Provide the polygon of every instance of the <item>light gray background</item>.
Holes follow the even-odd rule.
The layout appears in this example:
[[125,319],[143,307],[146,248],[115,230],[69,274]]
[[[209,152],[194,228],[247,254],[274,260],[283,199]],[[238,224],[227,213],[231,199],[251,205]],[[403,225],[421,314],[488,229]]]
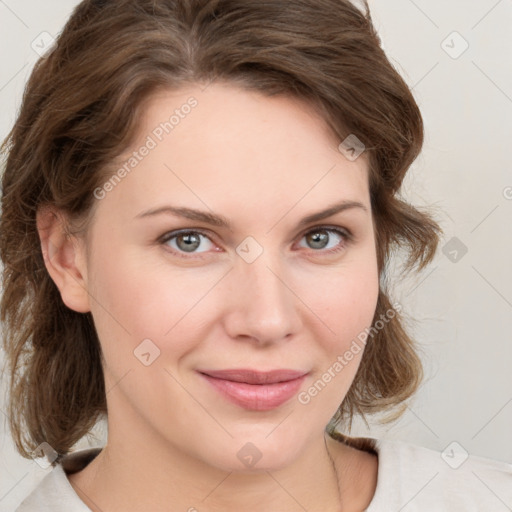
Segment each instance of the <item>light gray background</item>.
[[[423,348],[426,378],[416,399],[399,422],[386,426],[371,425],[370,431],[358,421],[351,434],[398,439],[443,451],[454,441],[471,454],[512,462],[512,335],[512,169],[510,152],[512,141],[512,0],[389,0],[378,2],[370,1],[375,23],[390,59],[413,90],[424,116],[426,127],[426,140],[423,153],[411,169],[403,189],[404,197],[418,206],[434,206],[445,234],[435,261],[422,275],[397,282],[395,295],[411,318],[410,327]],[[73,0],[0,0],[0,138],[5,138],[19,107],[24,85],[38,56],[30,46],[43,31],[57,36],[77,2]],[[0,458],[0,511],[11,511],[50,468],[42,469],[35,461],[22,459],[15,451],[6,429],[5,402],[0,402],[1,453]],[[99,424],[96,438],[82,440],[76,448],[103,444],[105,427]]]

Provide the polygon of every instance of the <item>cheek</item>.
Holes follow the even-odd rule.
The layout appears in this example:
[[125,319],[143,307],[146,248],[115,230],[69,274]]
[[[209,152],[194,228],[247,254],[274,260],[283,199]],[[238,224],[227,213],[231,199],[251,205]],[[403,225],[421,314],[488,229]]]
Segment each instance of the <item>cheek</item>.
[[376,309],[379,290],[379,280],[376,261],[371,256],[357,253],[351,258],[346,260],[338,268],[318,269],[311,276],[301,280],[300,293],[303,300],[321,321],[318,329],[322,329],[323,336],[318,335],[318,339],[323,339],[329,352],[343,350],[362,332],[371,325]]
[[94,298],[91,304],[91,310],[107,364],[115,374],[122,374],[130,368],[138,365],[137,353],[147,347],[152,355],[168,356],[170,343],[172,342],[172,359],[178,359],[192,349],[195,343],[191,338],[191,319],[197,319],[194,315],[196,308],[206,315],[205,304],[202,300],[219,279],[217,274],[196,269],[171,268],[165,264],[145,264],[140,256],[123,248],[122,257],[114,258],[108,254],[96,253],[91,274],[94,278],[91,283],[91,294]]
[[320,353],[314,377],[297,397],[300,404],[307,410],[311,407],[325,412],[325,423],[332,417],[347,393],[355,377],[364,353],[366,337],[375,313],[379,289],[377,265],[353,265],[332,273],[327,278],[318,280],[319,285],[323,284],[322,293],[309,294],[313,305],[311,308],[322,321],[316,323],[316,349]]

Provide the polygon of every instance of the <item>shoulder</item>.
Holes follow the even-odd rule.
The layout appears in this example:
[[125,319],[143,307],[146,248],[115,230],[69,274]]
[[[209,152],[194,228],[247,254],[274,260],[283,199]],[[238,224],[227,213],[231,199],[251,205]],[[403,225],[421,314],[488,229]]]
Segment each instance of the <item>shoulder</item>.
[[91,448],[74,452],[67,455],[52,470],[46,474],[37,485],[15,510],[17,512],[90,512],[90,509],[82,502],[69,482],[67,474],[78,471],[87,465],[101,450],[101,448]]
[[380,510],[429,511],[469,512],[474,511],[491,510],[496,512],[512,510],[512,464],[469,454],[457,443],[453,443],[443,452],[413,444],[397,441],[377,439],[375,443],[379,459],[378,466],[377,488],[367,512],[376,512]]

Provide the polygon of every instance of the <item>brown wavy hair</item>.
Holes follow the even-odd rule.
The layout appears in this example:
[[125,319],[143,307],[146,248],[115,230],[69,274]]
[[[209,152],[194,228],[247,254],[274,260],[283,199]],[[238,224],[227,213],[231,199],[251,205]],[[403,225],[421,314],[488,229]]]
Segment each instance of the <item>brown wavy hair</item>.
[[[225,81],[270,96],[292,96],[306,101],[320,113],[340,142],[353,133],[365,144],[369,167],[369,185],[375,229],[380,287],[374,322],[393,307],[385,284],[387,264],[395,246],[407,250],[404,271],[421,270],[433,259],[442,230],[428,211],[420,211],[398,196],[406,172],[421,150],[424,135],[422,117],[411,91],[383,53],[366,1],[361,9],[346,0],[85,0],[76,7],[51,51],[38,60],[27,83],[15,124],[3,143],[2,209],[0,221],[0,256],[3,263],[3,294],[0,305],[9,393],[9,426],[18,451],[27,459],[45,441],[62,457],[107,413],[101,350],[91,313],[80,313],[66,307],[45,266],[36,224],[36,213],[46,204],[65,212],[69,237],[85,233],[94,212],[94,190],[110,177],[109,165],[133,142],[146,100],[156,91],[178,89],[187,85]],[[369,339],[355,379],[327,430],[349,421],[356,415],[390,412],[384,421],[397,418],[422,381],[423,371],[416,344],[406,331],[403,317],[398,313]]]

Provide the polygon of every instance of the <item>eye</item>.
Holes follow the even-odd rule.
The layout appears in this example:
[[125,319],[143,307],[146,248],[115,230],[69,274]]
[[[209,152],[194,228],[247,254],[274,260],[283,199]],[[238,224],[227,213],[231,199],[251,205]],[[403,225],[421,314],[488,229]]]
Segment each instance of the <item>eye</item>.
[[201,232],[192,230],[183,230],[185,231],[172,232],[165,235],[160,241],[164,244],[171,242],[169,245],[173,250],[181,256],[181,253],[189,253],[194,254],[209,251],[208,245],[207,243],[204,251],[197,251],[196,249],[201,246],[202,240],[207,240],[211,247],[213,245],[210,239],[206,235]]
[[[160,243],[170,248],[172,252],[181,257],[188,258],[187,254],[194,255],[199,255],[207,252],[216,246],[206,234],[201,231],[188,229],[188,230],[175,231],[164,234],[159,240]],[[304,234],[301,239],[306,239],[309,246],[315,252],[332,254],[342,250],[353,240],[353,236],[348,230],[335,227],[321,226],[308,231]]]
[[345,248],[352,239],[352,234],[347,230],[334,227],[325,226],[321,226],[309,231],[303,235],[303,239],[306,239],[309,247],[315,249],[315,252],[335,253]]

